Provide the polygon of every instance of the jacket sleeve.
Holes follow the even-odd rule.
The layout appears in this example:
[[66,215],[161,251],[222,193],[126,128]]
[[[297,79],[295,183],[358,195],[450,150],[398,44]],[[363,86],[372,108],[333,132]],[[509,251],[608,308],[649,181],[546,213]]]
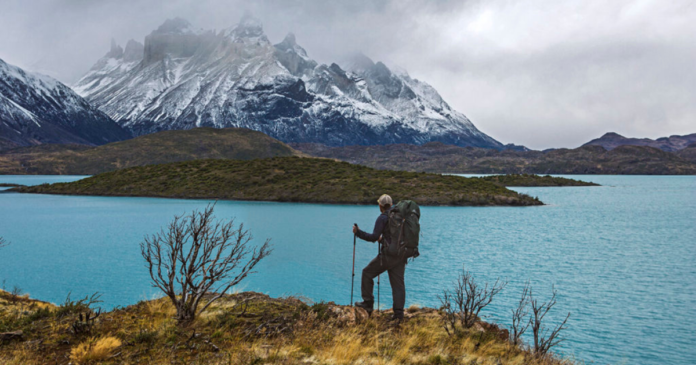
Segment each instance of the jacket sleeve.
[[388,221],[388,217],[385,215],[380,215],[376,220],[373,232],[371,234],[361,230],[358,230],[357,234],[358,238],[362,239],[369,242],[373,242],[377,241],[380,237]]

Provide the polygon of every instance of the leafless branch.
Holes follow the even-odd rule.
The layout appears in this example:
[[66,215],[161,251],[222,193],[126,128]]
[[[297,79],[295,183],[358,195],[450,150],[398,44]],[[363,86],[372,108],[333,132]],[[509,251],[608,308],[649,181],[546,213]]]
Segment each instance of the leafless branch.
[[556,304],[557,291],[553,288],[553,294],[549,301],[541,303],[533,297],[531,288],[529,291],[529,299],[532,311],[532,315],[530,319],[530,323],[534,338],[534,353],[541,358],[547,355],[550,349],[564,341],[564,338],[559,337],[560,332],[567,328],[566,324],[570,316],[570,312],[561,323],[552,330],[547,329],[543,322],[545,316]]
[[502,282],[498,278],[491,286],[487,283],[482,287],[475,281],[473,275],[468,271],[463,269],[456,282],[453,290],[444,290],[442,297],[440,297],[444,314],[443,323],[448,334],[458,334],[457,322],[462,329],[469,329],[475,324],[479,317],[481,310],[491,303],[494,297],[503,290],[508,282]]
[[10,244],[9,243],[7,240],[2,237],[0,237],[0,248],[4,247]]
[[[271,253],[270,240],[266,240],[262,246],[252,248],[250,244],[252,237],[242,224],[235,227],[234,219],[224,222],[217,221],[213,215],[214,204],[209,204],[204,211],[194,211],[186,216],[176,216],[166,229],[162,229],[159,233],[146,237],[140,246],[142,256],[146,260],[153,286],[158,288],[168,296],[177,309],[177,318],[180,323],[192,320],[225,294],[229,289],[238,284],[250,274],[254,273],[253,269],[260,261]],[[206,294],[210,294],[207,303],[198,308]]]
[[510,341],[515,345],[520,345],[522,342],[522,336],[530,326],[531,322],[525,318],[530,314],[528,310],[530,290],[530,284],[528,280],[524,287],[517,307],[512,310],[512,331],[510,334]]

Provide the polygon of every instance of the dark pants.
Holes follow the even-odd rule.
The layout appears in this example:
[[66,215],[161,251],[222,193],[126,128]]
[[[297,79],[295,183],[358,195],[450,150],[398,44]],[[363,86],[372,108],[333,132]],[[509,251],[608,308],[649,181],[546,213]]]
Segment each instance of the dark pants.
[[380,255],[374,259],[364,268],[362,272],[361,291],[362,297],[365,302],[374,302],[374,297],[373,293],[374,287],[374,278],[388,270],[389,279],[392,291],[394,316],[403,316],[405,300],[405,289],[404,276],[406,263],[406,259],[400,259],[382,254],[380,264]]

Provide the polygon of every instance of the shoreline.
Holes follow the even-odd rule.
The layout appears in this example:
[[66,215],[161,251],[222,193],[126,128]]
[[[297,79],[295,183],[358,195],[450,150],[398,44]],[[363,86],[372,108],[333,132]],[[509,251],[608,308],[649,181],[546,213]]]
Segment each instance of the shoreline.
[[[90,194],[70,193],[48,192],[28,192],[17,190],[14,188],[9,188],[4,190],[0,190],[0,193],[13,193],[35,195],[73,196],[80,197],[96,197],[119,198],[139,198],[160,199],[183,200],[227,201],[232,202],[267,203],[298,204],[320,205],[343,206],[374,206],[374,203],[367,202],[363,203],[341,202],[298,201],[268,200],[233,199],[206,197],[186,197],[164,196],[136,195],[110,195]],[[432,204],[423,204],[417,203],[422,207],[466,207],[489,208],[501,207],[504,208],[520,208],[536,206],[549,206],[541,201],[541,204],[529,205],[464,205],[442,204],[438,205]]]

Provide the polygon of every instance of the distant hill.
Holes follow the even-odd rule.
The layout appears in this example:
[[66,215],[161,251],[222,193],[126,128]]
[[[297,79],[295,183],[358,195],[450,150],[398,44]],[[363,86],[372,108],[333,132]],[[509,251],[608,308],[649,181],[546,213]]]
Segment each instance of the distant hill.
[[0,150],[21,146],[28,146],[49,143],[75,143],[93,145],[99,145],[131,138],[130,133],[120,127],[108,116],[91,105],[67,86],[56,80],[44,75],[27,72],[18,67],[6,63],[0,59]]
[[260,132],[239,128],[220,129],[206,128],[199,128],[191,130],[167,131],[147,135],[128,140],[95,147],[80,145],[59,145],[51,144],[13,149],[0,154],[0,174],[64,174],[91,175],[128,167],[211,158],[247,160],[257,158],[280,157],[302,155],[287,145]]
[[679,157],[685,160],[692,162],[692,163],[696,164],[696,143],[694,143],[676,153]]
[[627,138],[616,133],[610,132],[602,136],[587,143],[582,146],[588,146],[592,145],[601,146],[607,150],[611,150],[617,147],[626,145],[639,146],[645,146],[657,148],[665,151],[672,152],[678,151],[685,148],[691,144],[696,143],[696,133],[682,136],[675,135],[668,137],[659,138],[655,140],[647,138]]
[[328,147],[320,144],[291,144],[292,147],[313,156],[331,158],[382,169],[451,173],[510,174],[644,174],[669,175],[696,174],[696,162],[687,160],[688,156],[681,156],[655,148],[639,146],[621,146],[608,151],[600,146],[586,146],[574,149],[558,149],[543,151],[517,151],[507,150],[501,151],[469,147],[460,147],[434,142],[420,146],[404,145]]

